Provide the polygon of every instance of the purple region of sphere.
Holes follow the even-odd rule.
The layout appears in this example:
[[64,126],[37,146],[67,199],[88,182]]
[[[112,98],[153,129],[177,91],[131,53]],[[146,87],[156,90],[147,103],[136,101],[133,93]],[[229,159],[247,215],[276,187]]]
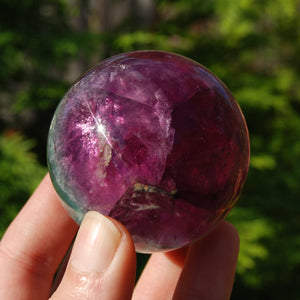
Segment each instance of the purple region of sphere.
[[250,150],[247,126],[241,110],[230,92],[218,78],[200,64],[177,54],[158,51],[136,51],[118,55],[104,61],[83,75],[70,89],[60,103],[53,118],[49,132],[47,155],[50,174],[53,184],[65,207],[73,218],[79,223],[87,211],[94,210],[114,218],[124,224],[131,234],[138,252],[166,251],[184,246],[200,238],[226,216],[239,197],[248,172]]

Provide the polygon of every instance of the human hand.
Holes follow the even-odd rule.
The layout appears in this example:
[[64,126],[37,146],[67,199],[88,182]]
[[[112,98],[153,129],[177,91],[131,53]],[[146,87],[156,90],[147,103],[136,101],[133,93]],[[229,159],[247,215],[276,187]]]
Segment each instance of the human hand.
[[[206,300],[211,299],[222,300],[229,299],[234,279],[235,270],[239,247],[239,240],[237,230],[230,224],[223,221],[211,232],[205,237],[188,247],[165,253],[156,253],[151,256],[136,286],[134,288],[136,264],[136,257],[132,240],[127,230],[118,222],[95,212],[89,212],[85,217],[76,237],[66,270],[62,279],[50,300],[58,300],[65,299],[80,300],[84,299],[125,300],[129,299],[140,300],[197,299]],[[48,174],[7,230],[0,243],[0,299],[11,300],[23,300],[48,299],[52,292],[53,279],[77,232],[78,226],[68,215],[61,205],[58,199],[50,180]]]

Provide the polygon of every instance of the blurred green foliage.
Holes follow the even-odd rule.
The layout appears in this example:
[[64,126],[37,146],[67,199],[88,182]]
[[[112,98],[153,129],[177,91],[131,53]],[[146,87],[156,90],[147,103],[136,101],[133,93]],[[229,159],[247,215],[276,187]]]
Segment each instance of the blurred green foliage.
[[[300,0],[153,0],[155,16],[150,23],[135,20],[136,15],[130,13],[110,26],[93,25],[94,20],[92,2],[57,0],[0,0],[0,213],[1,234],[28,197],[45,172],[45,148],[48,127],[55,107],[72,81],[96,61],[120,52],[141,49],[155,49],[173,51],[187,56],[203,64],[214,72],[229,86],[243,110],[249,127],[252,154],[248,178],[241,199],[228,218],[240,231],[241,249],[232,299],[299,299],[300,263],[300,91]],[[115,14],[122,1],[115,0],[107,13]],[[144,259],[140,255],[139,266]]]
[[0,210],[0,232],[1,236],[6,228],[25,202],[30,194],[34,191],[39,182],[46,172],[46,168],[38,163],[36,155],[31,151],[34,144],[34,140],[26,139],[21,135],[15,132],[6,132],[6,135],[0,135],[0,188],[1,193]]

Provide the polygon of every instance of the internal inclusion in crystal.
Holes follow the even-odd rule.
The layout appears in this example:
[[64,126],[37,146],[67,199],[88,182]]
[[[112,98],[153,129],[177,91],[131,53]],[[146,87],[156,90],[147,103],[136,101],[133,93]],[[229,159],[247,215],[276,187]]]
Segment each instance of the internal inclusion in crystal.
[[133,187],[133,191],[149,193],[157,193],[162,195],[171,197],[172,198],[176,198],[178,194],[178,191],[176,190],[174,190],[170,192],[165,191],[158,188],[154,186],[146,185],[145,185],[141,183],[135,183]]

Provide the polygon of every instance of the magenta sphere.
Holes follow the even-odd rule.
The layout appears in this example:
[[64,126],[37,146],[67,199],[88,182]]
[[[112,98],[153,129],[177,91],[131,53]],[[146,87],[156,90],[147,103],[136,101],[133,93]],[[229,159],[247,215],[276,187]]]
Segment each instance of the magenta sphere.
[[47,153],[49,170],[53,184],[65,207],[73,218],[79,223],[87,211],[94,210],[114,218],[124,224],[131,234],[138,252],[166,251],[184,246],[200,238],[226,216],[239,197],[248,172],[250,151],[248,130],[242,112],[230,92],[218,78],[200,64],[177,54],[158,51],[136,51],[118,55],[104,61],[83,75],[70,89],[59,104],[52,121],[49,133]]

